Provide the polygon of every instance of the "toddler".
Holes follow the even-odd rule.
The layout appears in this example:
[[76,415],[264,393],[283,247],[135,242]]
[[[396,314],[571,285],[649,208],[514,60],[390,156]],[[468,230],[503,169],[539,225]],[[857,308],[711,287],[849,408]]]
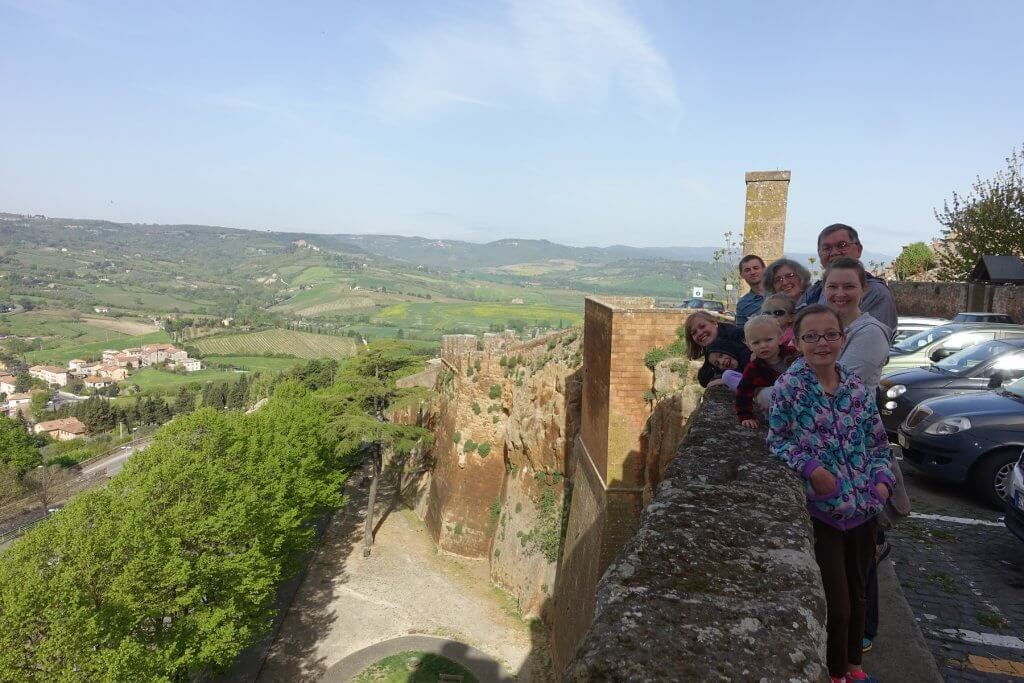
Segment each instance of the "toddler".
[[753,357],[745,367],[736,389],[736,408],[738,419],[744,427],[753,429],[758,427],[759,423],[755,411],[755,397],[760,406],[766,409],[774,383],[798,355],[793,347],[782,344],[782,329],[774,316],[762,315],[750,318],[744,328],[746,342],[750,349]]

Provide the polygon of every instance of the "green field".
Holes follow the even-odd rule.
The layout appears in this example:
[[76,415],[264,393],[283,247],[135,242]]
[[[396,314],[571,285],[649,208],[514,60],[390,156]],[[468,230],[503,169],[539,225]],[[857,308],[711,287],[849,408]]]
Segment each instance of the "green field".
[[376,320],[408,329],[428,329],[438,331],[461,329],[472,331],[488,331],[492,325],[505,327],[515,320],[524,321],[529,325],[556,327],[560,324],[565,327],[582,323],[582,297],[577,308],[558,308],[546,305],[487,303],[403,303],[387,307],[376,315]]
[[254,372],[260,370],[274,372],[279,372],[287,370],[296,365],[305,363],[308,359],[298,358],[284,358],[253,356],[225,356],[209,355],[202,358],[204,365],[208,366],[216,364],[229,365]]
[[347,337],[339,337],[279,329],[273,329],[264,331],[244,334],[219,336],[197,340],[193,345],[203,354],[223,355],[256,356],[263,354],[287,354],[305,359],[326,358],[341,358],[353,355],[355,351],[355,341]]
[[[12,314],[0,315],[0,334],[10,334],[22,336],[45,337],[42,343],[44,347],[51,346],[87,343],[127,337],[128,335],[109,329],[105,329],[83,321],[81,315],[76,316],[73,312],[62,309],[39,309],[30,311]],[[36,341],[33,347],[38,348],[40,343]]]
[[108,341],[101,341],[82,344],[75,344],[40,350],[32,351],[25,354],[26,362],[35,363],[51,362],[65,365],[68,360],[75,358],[89,359],[98,358],[105,349],[122,349],[151,343],[170,342],[169,336],[162,330],[145,335],[112,337],[115,333],[111,332],[112,338]]
[[146,368],[132,374],[128,378],[127,383],[138,385],[142,392],[157,395],[174,395],[178,390],[180,386],[196,382],[200,384],[210,381],[224,381],[235,382],[243,373],[229,370],[211,369],[206,369],[195,372],[178,374],[155,368]]

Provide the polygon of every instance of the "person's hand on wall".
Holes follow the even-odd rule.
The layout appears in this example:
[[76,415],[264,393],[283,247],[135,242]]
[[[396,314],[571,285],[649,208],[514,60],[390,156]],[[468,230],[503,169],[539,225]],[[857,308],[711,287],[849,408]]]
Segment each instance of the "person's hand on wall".
[[741,421],[741,425],[746,428],[752,429],[756,429],[760,423],[755,419],[747,419]]

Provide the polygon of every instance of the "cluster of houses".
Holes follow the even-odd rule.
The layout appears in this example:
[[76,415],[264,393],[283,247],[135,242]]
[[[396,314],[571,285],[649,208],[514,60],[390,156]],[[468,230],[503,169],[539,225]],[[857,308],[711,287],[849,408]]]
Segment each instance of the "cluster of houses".
[[201,360],[188,357],[187,352],[170,344],[157,343],[121,350],[104,350],[101,360],[91,362],[80,359],[70,360],[66,368],[47,365],[32,366],[29,370],[29,374],[51,386],[65,387],[71,378],[82,378],[87,389],[102,389],[127,378],[130,370],[146,367],[162,365],[172,369],[180,368],[187,372],[202,370]]
[[[131,370],[154,366],[160,366],[192,372],[202,369],[201,361],[188,356],[187,352],[171,344],[158,343],[120,350],[106,350],[99,361],[71,360],[66,367],[47,365],[37,365],[29,368],[29,375],[55,388],[65,387],[74,378],[82,379],[87,389],[104,389],[120,381],[126,380]],[[16,377],[0,372],[0,393],[6,396],[6,401],[0,404],[0,410],[11,417],[28,409],[33,397],[39,390],[16,392]],[[85,426],[75,417],[37,423],[34,427],[35,433],[46,432],[56,439],[63,440],[77,438],[86,434]],[[69,399],[76,398],[67,393]]]

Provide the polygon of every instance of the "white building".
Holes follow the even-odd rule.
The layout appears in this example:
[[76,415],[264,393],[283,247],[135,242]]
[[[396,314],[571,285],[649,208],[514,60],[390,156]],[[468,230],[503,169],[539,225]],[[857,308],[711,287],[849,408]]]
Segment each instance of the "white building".
[[68,374],[65,369],[55,366],[38,365],[30,367],[29,374],[33,377],[39,379],[50,385],[66,386],[68,381]]

